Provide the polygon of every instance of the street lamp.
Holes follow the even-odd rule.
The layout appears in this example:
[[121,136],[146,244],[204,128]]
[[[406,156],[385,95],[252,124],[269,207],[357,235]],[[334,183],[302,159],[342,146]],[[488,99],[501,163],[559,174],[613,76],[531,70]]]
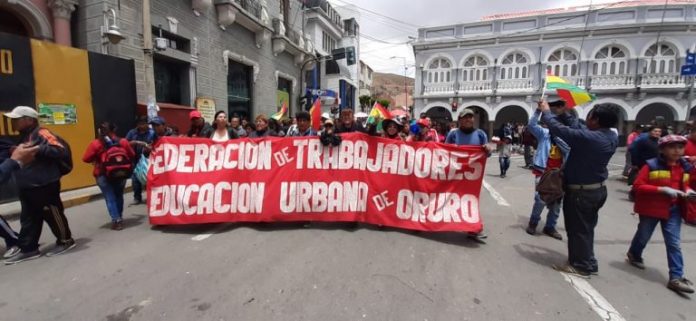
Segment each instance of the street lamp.
[[401,59],[403,60],[404,72],[404,88],[405,98],[405,102],[404,104],[407,109],[409,109],[408,103],[408,99],[407,80],[407,69],[406,58],[401,56],[393,56],[389,58],[392,59]]
[[108,9],[103,12],[104,25],[101,26],[101,31],[102,37],[106,38],[108,42],[105,41],[104,44],[109,42],[112,44],[117,44],[126,38],[121,33],[117,23],[117,15],[115,9]]

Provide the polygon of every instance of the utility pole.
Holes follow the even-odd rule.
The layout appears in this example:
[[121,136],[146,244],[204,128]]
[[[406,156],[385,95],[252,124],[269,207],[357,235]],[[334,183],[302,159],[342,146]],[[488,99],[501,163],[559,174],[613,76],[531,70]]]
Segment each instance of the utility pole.
[[156,98],[154,74],[153,51],[152,33],[150,13],[150,0],[143,0],[143,6],[142,10],[143,14],[143,42],[144,62],[145,82],[145,86],[148,103],[154,103]]
[[393,56],[389,59],[401,59],[403,60],[404,72],[404,88],[405,100],[404,104],[407,109],[410,109],[408,105],[408,87],[407,82],[408,84],[407,77],[407,69],[408,67],[406,63],[406,58],[401,56]]

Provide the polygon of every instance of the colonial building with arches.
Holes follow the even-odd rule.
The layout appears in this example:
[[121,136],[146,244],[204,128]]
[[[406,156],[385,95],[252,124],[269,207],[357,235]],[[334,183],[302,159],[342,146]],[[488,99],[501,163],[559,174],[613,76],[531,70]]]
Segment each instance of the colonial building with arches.
[[545,74],[551,73],[588,90],[599,98],[592,103],[575,109],[579,116],[584,117],[595,104],[610,103],[620,108],[622,120],[619,130],[623,137],[633,126],[657,120],[676,126],[686,121],[688,111],[696,105],[696,100],[688,101],[688,88],[695,82],[679,75],[687,50],[696,45],[696,4],[692,1],[670,1],[666,7],[664,1],[647,0],[605,4],[593,7],[580,7],[491,16],[476,22],[419,29],[419,38],[413,43],[416,63],[415,115],[423,113],[443,121],[454,119],[463,108],[474,108],[480,126],[491,132],[507,121],[526,123],[543,91]]

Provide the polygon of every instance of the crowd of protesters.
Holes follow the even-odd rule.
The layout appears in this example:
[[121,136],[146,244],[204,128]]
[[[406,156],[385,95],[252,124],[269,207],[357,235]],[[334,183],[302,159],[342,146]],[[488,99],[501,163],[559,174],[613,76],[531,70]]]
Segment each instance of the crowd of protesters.
[[[598,273],[598,262],[594,252],[594,230],[598,223],[599,213],[607,199],[607,166],[618,145],[617,132],[618,113],[612,105],[597,105],[589,113],[586,122],[581,122],[561,100],[549,103],[542,101],[525,126],[520,123],[504,123],[490,141],[485,131],[475,127],[475,111],[466,108],[458,114],[456,122],[435,122],[423,114],[413,120],[405,113],[394,112],[386,119],[356,118],[351,109],[343,109],[335,120],[326,113],[322,115],[320,131],[313,128],[310,113],[301,110],[291,118],[277,119],[260,114],[252,121],[219,110],[209,124],[198,111],[189,112],[190,125],[184,137],[208,138],[217,143],[240,138],[287,137],[318,137],[325,146],[341,145],[341,134],[358,132],[404,142],[433,142],[457,145],[480,145],[490,157],[497,150],[501,178],[505,178],[510,165],[510,158],[515,151],[525,154],[525,167],[530,168],[534,177],[534,200],[526,232],[535,236],[544,207],[549,209],[542,233],[559,240],[564,239],[555,227],[562,210],[568,245],[568,261],[553,267],[562,272],[588,277]],[[632,187],[631,194],[635,201],[634,211],[640,216],[639,224],[626,256],[629,264],[644,270],[642,253],[657,224],[661,224],[667,251],[670,278],[667,287],[680,293],[694,293],[691,282],[684,277],[682,253],[680,247],[680,227],[683,220],[691,224],[696,217],[696,175],[693,165],[696,161],[696,131],[691,123],[680,135],[674,135],[669,127],[651,125],[638,127],[629,135],[624,173]],[[0,231],[6,243],[5,264],[13,264],[39,257],[38,242],[43,221],[47,222],[56,238],[56,244],[46,256],[61,254],[75,247],[60,197],[60,177],[65,174],[60,164],[69,148],[66,142],[38,124],[38,113],[31,107],[18,107],[6,115],[21,134],[21,144],[13,147],[0,165],[0,182],[4,182],[12,172],[20,178],[19,194],[22,207],[20,233],[14,232],[4,220],[0,220]],[[115,124],[104,122],[97,126],[97,137],[86,148],[82,161],[94,164],[94,178],[104,197],[113,230],[123,230],[124,191],[127,178],[133,181],[133,205],[143,204],[143,182],[136,178],[133,168],[139,159],[146,159],[159,139],[168,136],[180,136],[176,127],[168,125],[163,117],[139,117],[135,126],[124,138],[117,137]],[[552,198],[539,187],[550,181],[555,172],[562,173],[563,179],[557,189],[564,190],[560,197]],[[470,238],[485,244],[486,233],[469,233]]]

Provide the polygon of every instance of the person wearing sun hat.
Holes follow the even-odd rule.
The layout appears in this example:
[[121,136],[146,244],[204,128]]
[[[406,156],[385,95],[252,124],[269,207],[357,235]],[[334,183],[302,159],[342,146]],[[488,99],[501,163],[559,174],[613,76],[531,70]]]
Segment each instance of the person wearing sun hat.
[[628,263],[640,269],[645,269],[642,253],[650,239],[658,223],[660,224],[666,248],[669,271],[669,281],[666,286],[671,290],[681,293],[694,293],[692,282],[685,278],[683,269],[684,265],[680,244],[680,234],[682,218],[693,216],[696,206],[691,205],[696,199],[696,193],[690,186],[691,176],[695,176],[694,168],[684,157],[684,148],[687,142],[686,137],[675,135],[668,135],[659,139],[658,144],[660,153],[658,157],[647,160],[646,165],[641,168],[633,185],[635,196],[634,210],[639,216],[639,223],[627,254]]

